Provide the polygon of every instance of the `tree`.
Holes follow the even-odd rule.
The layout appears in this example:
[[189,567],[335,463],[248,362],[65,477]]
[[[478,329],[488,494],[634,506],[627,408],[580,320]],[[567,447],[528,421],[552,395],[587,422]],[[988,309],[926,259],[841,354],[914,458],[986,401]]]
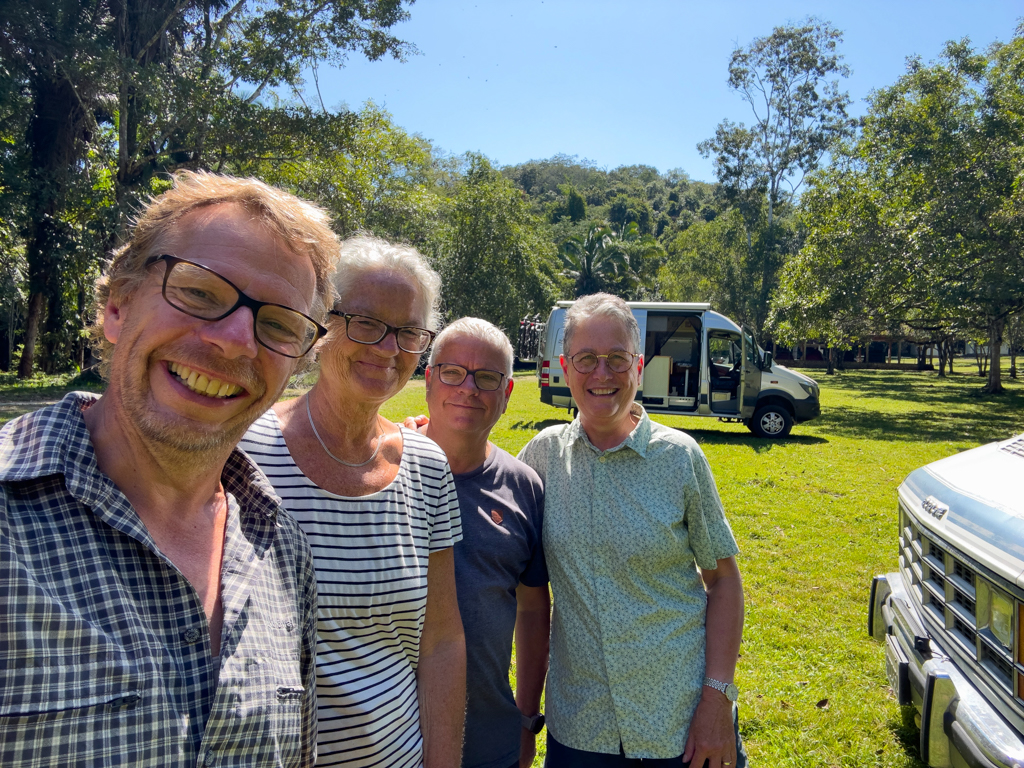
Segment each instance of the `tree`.
[[735,49],[730,60],[728,83],[750,107],[755,121],[751,128],[725,120],[718,126],[715,137],[697,145],[704,157],[715,156],[716,174],[731,204],[741,212],[746,230],[748,261],[758,264],[755,283],[745,287],[757,295],[756,332],[761,335],[767,316],[768,301],[782,263],[780,247],[785,240],[776,229],[778,211],[791,203],[806,174],[817,167],[830,146],[853,130],[847,114],[848,94],[839,90],[839,78],[850,74],[837,49],[843,34],[827,23],[809,17],[803,25],[776,27],[770,36],[754,40],[748,47]]
[[576,298],[606,290],[625,266],[621,250],[615,247],[613,230],[604,224],[592,224],[585,236],[571,238],[562,244],[559,254],[562,264],[562,274],[574,283],[574,294]]
[[586,216],[586,200],[573,184],[563,184],[558,187],[559,192],[564,195],[564,199],[560,199],[553,205],[549,218],[552,223],[556,223],[564,217],[573,223],[581,222]]
[[897,83],[874,93],[861,138],[828,172],[815,177],[805,199],[808,234],[805,247],[788,272],[776,308],[782,328],[802,317],[821,320],[858,316],[891,328],[901,323],[925,333],[943,348],[939,363],[948,362],[951,338],[981,337],[988,340],[987,393],[1001,392],[999,356],[1006,319],[1024,308],[1024,211],[1019,184],[1024,175],[1024,42],[1020,31],[1010,44],[993,46],[988,56],[976,53],[967,41],[948,43],[939,62],[928,65],[914,59]]
[[530,215],[520,191],[482,156],[469,155],[467,173],[443,207],[441,228],[434,259],[442,280],[443,309],[448,319],[470,315],[483,318],[504,329],[515,345],[520,320],[524,315],[548,311],[555,298],[553,280],[553,248],[537,234],[539,222]]
[[25,92],[30,116],[24,135],[27,157],[23,175],[27,201],[23,235],[29,276],[29,302],[24,351],[18,372],[22,377],[31,374],[36,340],[46,314],[44,304],[61,293],[58,264],[75,239],[63,221],[76,204],[73,188],[89,186],[83,166],[91,153],[101,149],[114,154],[102,160],[113,165],[113,215],[110,228],[100,234],[104,245],[93,261],[112,245],[138,198],[152,191],[151,179],[180,167],[225,167],[249,140],[264,147],[277,135],[266,131],[275,125],[274,112],[258,100],[275,100],[278,88],[297,93],[305,69],[323,62],[341,63],[353,51],[375,59],[389,54],[400,58],[409,48],[386,31],[407,15],[400,0],[294,0],[285,5],[240,1],[232,4],[194,0],[146,0],[132,5],[116,0],[6,0],[0,7],[0,66],[1,93],[15,87]]
[[940,61],[927,66],[914,59],[896,85],[874,94],[860,149],[885,200],[889,229],[906,233],[907,250],[890,256],[908,264],[914,278],[901,287],[909,302],[939,322],[967,321],[963,334],[976,327],[988,338],[989,359],[986,393],[1002,391],[999,357],[1006,318],[1024,308],[1024,261],[1018,186],[1024,167],[1021,113],[1024,64],[1024,38],[1019,35],[1007,46],[994,46],[989,57],[975,52],[966,40],[947,44]]
[[293,158],[276,157],[271,159],[259,156],[252,162],[233,162],[234,169],[244,174],[254,174],[270,183],[278,184],[305,198],[316,200],[331,212],[335,226],[343,236],[363,228],[383,237],[421,244],[427,241],[436,218],[439,198],[433,190],[433,165],[432,148],[426,140],[408,134],[393,123],[389,113],[370,102],[358,113],[323,113],[311,116],[313,122],[293,133],[297,145],[292,152]]
[[746,234],[740,212],[734,209],[709,221],[698,222],[673,237],[666,245],[667,259],[658,276],[658,283],[666,300],[693,302],[703,301],[710,302],[716,310],[726,314],[747,326],[751,326],[750,296],[746,289],[747,280],[744,276],[747,261]]
[[778,289],[773,297],[769,325],[783,343],[791,345],[802,339],[813,338],[824,340],[831,349],[828,374],[834,373],[838,352],[849,349],[860,339],[886,330],[891,314],[900,315],[898,292],[892,288],[906,281],[905,264],[889,259],[894,233],[886,229],[880,220],[880,211],[867,176],[854,159],[844,156],[845,164],[837,164],[813,177],[809,188],[803,195],[801,216],[807,227],[807,237],[800,251],[791,258],[782,270]]
[[641,234],[638,224],[632,221],[620,232],[613,234],[612,247],[618,251],[621,257],[621,268],[613,292],[629,300],[658,300],[660,294],[657,285],[658,272],[666,257],[665,250],[652,234]]

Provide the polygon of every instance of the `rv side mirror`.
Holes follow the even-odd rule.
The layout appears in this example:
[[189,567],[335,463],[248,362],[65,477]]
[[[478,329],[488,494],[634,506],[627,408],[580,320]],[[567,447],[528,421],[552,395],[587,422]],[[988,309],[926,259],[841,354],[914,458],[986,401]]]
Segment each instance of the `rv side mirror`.
[[769,351],[765,351],[763,361],[763,370],[770,370],[773,362],[773,354]]

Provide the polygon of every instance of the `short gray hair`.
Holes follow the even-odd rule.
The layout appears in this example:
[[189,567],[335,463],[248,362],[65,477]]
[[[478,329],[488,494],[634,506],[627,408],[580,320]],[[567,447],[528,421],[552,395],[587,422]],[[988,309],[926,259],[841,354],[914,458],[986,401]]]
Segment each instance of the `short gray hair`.
[[505,375],[512,377],[514,362],[514,354],[512,345],[506,334],[498,327],[483,319],[471,317],[463,317],[446,326],[436,338],[430,353],[428,365],[433,366],[437,360],[438,352],[443,346],[458,337],[465,337],[477,339],[488,343],[498,351],[502,353],[505,359]]
[[606,293],[598,293],[586,296],[574,302],[565,315],[563,342],[563,355],[571,348],[571,339],[578,325],[593,317],[600,316],[609,317],[620,321],[629,334],[634,346],[633,353],[642,354],[640,331],[637,321],[627,303],[620,298]]
[[366,275],[380,271],[407,276],[414,282],[422,299],[427,318],[426,322],[428,329],[435,329],[439,321],[441,278],[429,265],[426,259],[414,248],[408,245],[392,243],[386,240],[363,233],[358,233],[342,242],[333,279],[333,284],[337,295],[336,302],[342,305],[355,284]]

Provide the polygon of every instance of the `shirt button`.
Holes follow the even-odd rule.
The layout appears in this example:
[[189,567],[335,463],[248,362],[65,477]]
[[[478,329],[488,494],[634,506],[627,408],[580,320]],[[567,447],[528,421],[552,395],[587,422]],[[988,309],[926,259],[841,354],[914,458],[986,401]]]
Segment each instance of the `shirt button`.
[[606,456],[602,456],[599,458],[599,462],[601,463],[605,463],[607,458]]
[[193,644],[197,642],[200,638],[200,633],[198,629],[194,628],[189,628],[182,635],[185,642],[189,644]]
[[286,621],[285,626],[286,631],[291,632],[294,628],[295,627],[294,623],[290,620]]

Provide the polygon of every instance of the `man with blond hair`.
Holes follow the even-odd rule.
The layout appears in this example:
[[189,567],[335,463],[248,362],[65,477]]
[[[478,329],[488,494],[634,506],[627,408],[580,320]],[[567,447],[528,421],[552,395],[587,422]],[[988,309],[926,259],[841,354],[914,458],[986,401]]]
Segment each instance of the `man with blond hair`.
[[277,400],[291,374],[325,329],[319,324],[331,296],[329,275],[338,244],[324,211],[260,182],[202,173],[180,173],[171,188],[148,204],[97,290],[96,334],[101,342],[106,394],[71,393],[57,404],[19,418],[0,430],[0,635],[0,764],[27,768],[62,765],[307,767],[315,761],[316,729],[315,686],[316,584],[308,544],[256,466],[235,445],[250,424]]
[[[505,333],[487,321],[464,317],[445,328],[434,343],[425,374],[430,419],[421,430],[445,451],[457,487],[464,539],[455,545],[455,575],[459,608],[466,637],[467,661],[467,711],[462,768],[508,768],[533,764],[536,735],[544,725],[539,705],[547,667],[550,608],[546,569],[541,542],[543,490],[537,473],[488,440],[491,431],[505,411],[513,388],[513,349]],[[516,649],[516,693],[514,699],[508,680],[514,634]]]

